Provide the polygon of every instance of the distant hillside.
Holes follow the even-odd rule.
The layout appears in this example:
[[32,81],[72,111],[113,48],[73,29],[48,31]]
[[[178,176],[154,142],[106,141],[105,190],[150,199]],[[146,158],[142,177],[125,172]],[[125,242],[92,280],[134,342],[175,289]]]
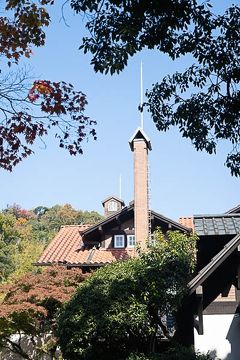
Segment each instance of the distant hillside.
[[50,208],[39,206],[30,210],[23,209],[21,206],[15,204],[8,207],[0,212],[0,282],[10,282],[14,279],[33,269],[32,263],[35,262],[45,247],[58,231],[61,225],[80,224],[93,224],[101,220],[104,217],[95,211],[84,211],[74,209],[70,204],[60,205],[56,205]]

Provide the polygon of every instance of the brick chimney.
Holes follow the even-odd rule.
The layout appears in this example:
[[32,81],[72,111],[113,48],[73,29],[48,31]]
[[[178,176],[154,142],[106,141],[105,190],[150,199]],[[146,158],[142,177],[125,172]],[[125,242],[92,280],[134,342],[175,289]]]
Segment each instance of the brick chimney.
[[130,147],[134,154],[134,223],[136,242],[139,247],[143,250],[145,250],[147,245],[146,241],[147,241],[149,234],[149,211],[148,188],[148,151],[152,149],[151,144],[149,139],[144,132],[142,128],[138,128],[133,135],[129,142]]

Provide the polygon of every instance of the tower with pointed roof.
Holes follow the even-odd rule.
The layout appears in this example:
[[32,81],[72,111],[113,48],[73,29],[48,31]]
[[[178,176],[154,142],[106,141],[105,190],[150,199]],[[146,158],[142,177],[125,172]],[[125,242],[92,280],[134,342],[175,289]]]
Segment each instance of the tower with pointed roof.
[[102,203],[102,204],[104,208],[104,216],[106,217],[110,216],[119,211],[122,210],[122,209],[125,205],[124,201],[115,196],[109,196],[109,197],[103,200]]
[[141,249],[145,251],[147,244],[147,240],[149,236],[149,207],[148,184],[148,153],[151,149],[151,143],[148,137],[145,133],[142,128],[138,127],[129,141],[130,147],[134,154],[134,226],[135,232],[136,242]]

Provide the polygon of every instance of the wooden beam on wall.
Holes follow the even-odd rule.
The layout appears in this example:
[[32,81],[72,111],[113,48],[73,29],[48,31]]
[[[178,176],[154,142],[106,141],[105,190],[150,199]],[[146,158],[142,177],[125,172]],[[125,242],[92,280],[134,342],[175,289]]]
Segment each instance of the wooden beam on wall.
[[196,290],[197,306],[197,318],[195,318],[195,322],[194,320],[196,330],[197,330],[199,335],[203,335],[204,331],[203,330],[203,289],[201,285],[199,286],[198,286]]
[[121,226],[122,224],[120,218],[120,217],[118,214],[115,218],[116,221],[118,225],[119,229],[120,230],[121,230]]
[[239,301],[240,301],[240,245],[238,245],[237,252],[238,252],[237,259],[238,263],[237,261],[237,281],[236,296],[236,300]]
[[237,249],[238,254],[238,258],[237,271],[237,289],[240,290],[240,244]]

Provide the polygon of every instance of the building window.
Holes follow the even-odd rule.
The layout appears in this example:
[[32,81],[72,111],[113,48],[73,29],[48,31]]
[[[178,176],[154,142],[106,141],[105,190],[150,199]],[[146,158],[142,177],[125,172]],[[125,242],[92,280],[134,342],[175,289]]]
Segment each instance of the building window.
[[135,235],[127,235],[127,246],[130,247],[134,247],[136,243],[135,242]]
[[110,201],[108,204],[108,211],[117,211],[117,203],[114,201]]
[[114,238],[114,248],[124,248],[125,246],[124,241],[125,243],[124,235],[115,235]]

